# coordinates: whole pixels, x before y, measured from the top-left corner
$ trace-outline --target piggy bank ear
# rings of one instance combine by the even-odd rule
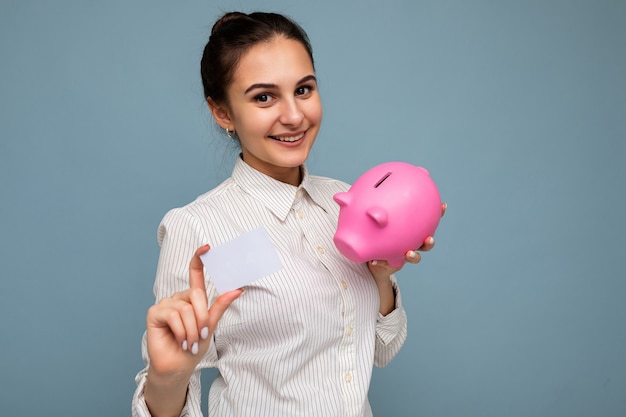
[[[388,219],[387,211],[381,208],[377,207],[371,207],[366,212],[367,216],[371,218],[379,227],[383,227],[387,225]]]
[[[340,207],[344,207],[348,205],[350,201],[350,195],[346,192],[341,192],[334,195],[333,198],[339,205]]]
[[[423,171],[423,172],[429,176],[430,176],[430,174],[428,170],[426,168],[419,166],[420,167],[416,167],[418,168]]]

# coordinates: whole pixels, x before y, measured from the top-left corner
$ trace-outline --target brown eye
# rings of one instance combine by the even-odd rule
[[[266,103],[270,101],[270,96],[267,94],[260,94],[255,97],[255,101],[263,103]]]
[[[297,96],[306,95],[310,93],[312,89],[311,88],[311,87],[306,86],[302,86],[297,89],[296,92],[295,92]]]

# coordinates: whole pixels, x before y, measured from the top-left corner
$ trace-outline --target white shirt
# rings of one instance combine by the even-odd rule
[[[332,240],[337,224],[339,206],[331,199],[335,193],[348,190],[348,185],[337,180],[309,175],[303,165],[303,182],[297,187],[277,181],[257,171],[238,158],[231,177],[190,204],[167,213],[159,227],[158,238],[161,249],[154,290],[157,301],[189,287],[188,264],[197,248],[207,243],[217,246],[259,226],[264,226],[279,254],[284,268],[247,286],[244,293],[233,302],[220,321],[213,337],[213,343],[191,379],[182,416],[201,416],[200,372],[202,368],[217,367],[220,373],[212,385],[209,394],[209,415],[223,417],[247,416],[290,417],[300,416],[323,417],[372,416],[367,396],[373,365],[385,366],[399,351],[406,337],[407,325],[395,279],[391,277],[396,293],[396,308],[384,318],[379,312],[380,297],[373,278],[366,265],[353,263],[339,253]],[[134,416],[150,416],[143,395],[147,367],[136,376],[137,387],[132,406]],[[209,304],[218,296],[209,276],[205,276]],[[145,363],[149,363],[144,335],[142,350]]]

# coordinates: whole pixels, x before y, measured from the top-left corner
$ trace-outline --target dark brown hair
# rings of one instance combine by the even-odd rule
[[[208,42],[204,49],[201,64],[201,73],[205,99],[211,98],[215,103],[226,103],[226,91],[231,82],[235,71],[241,57],[252,47],[263,42],[268,42],[279,36],[298,41],[305,47],[313,63],[312,49],[306,32],[296,23],[290,19],[280,14],[258,12],[247,14],[236,12],[229,12],[222,16],[214,25]]]

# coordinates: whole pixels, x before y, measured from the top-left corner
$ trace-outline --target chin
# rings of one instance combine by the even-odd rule
[[[293,167],[298,167],[305,163],[308,158],[309,153],[307,151],[306,154],[302,155],[298,157],[291,158],[290,157],[288,161],[286,161],[288,166]]]

